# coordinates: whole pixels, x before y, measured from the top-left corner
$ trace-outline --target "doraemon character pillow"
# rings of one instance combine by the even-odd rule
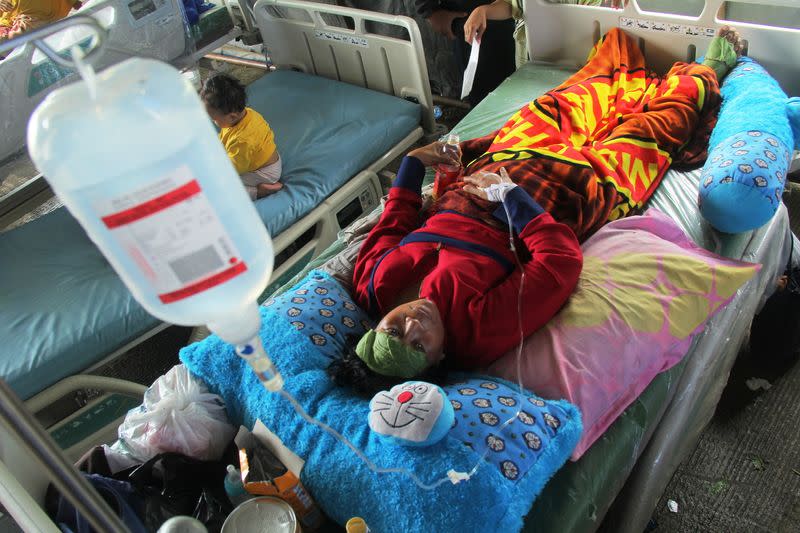
[[[406,382],[395,386],[391,390],[378,392],[370,402],[369,425],[373,432],[404,446],[428,446],[439,441],[447,434],[454,422],[454,409],[441,387],[424,382]]]
[[[721,90],[723,101],[717,124],[711,136],[709,153],[701,178],[698,201],[700,212],[716,229],[728,233],[737,233],[754,229],[766,223],[779,207],[793,148],[800,142],[792,131],[800,128],[799,104],[795,99],[789,100],[776,81],[755,61],[747,57],[741,59],[724,81]]]

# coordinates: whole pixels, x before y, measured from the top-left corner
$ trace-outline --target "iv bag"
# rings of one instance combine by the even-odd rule
[[[161,320],[182,325],[236,323],[237,316],[250,316],[246,332],[237,332],[232,342],[258,332],[255,302],[267,284],[273,268],[272,242],[228,157],[196,92],[175,68],[153,59],[131,58],[96,75],[53,91],[32,114],[28,129],[28,149],[34,163],[145,309]]]

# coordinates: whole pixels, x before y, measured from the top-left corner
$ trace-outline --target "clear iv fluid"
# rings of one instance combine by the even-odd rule
[[[215,324],[220,328],[211,328],[229,343],[248,343],[258,332],[257,298],[268,282],[274,264],[271,240],[226,154],[197,94],[173,67],[154,60],[134,58],[107,69],[96,77],[96,98],[91,98],[86,83],[78,82],[52,92],[36,110],[29,121],[28,146],[34,163],[146,310],[161,320],[182,325]]]

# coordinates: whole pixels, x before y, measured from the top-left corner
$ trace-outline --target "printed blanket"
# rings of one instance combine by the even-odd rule
[[[715,123],[720,100],[718,82],[712,69],[699,64],[676,63],[663,79],[647,71],[642,53],[632,38],[616,27],[605,35],[592,50],[586,65],[560,86],[548,92],[521,109],[497,132],[461,143],[466,176],[478,171],[497,172],[504,166],[512,179],[527,190],[538,203],[558,221],[568,224],[582,242],[606,222],[639,212],[671,165],[696,166],[704,161],[710,133]],[[460,176],[449,183],[438,181],[434,188],[435,201],[429,214],[444,210],[454,210],[492,223],[490,203],[463,191]]]

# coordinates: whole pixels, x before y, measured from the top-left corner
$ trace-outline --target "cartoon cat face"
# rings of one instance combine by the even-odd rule
[[[423,382],[406,382],[395,386],[388,391],[381,391],[372,398],[370,405],[369,424],[372,430],[378,433],[414,443],[421,443],[426,441],[431,437],[431,433],[444,407],[445,398],[439,387]]]

